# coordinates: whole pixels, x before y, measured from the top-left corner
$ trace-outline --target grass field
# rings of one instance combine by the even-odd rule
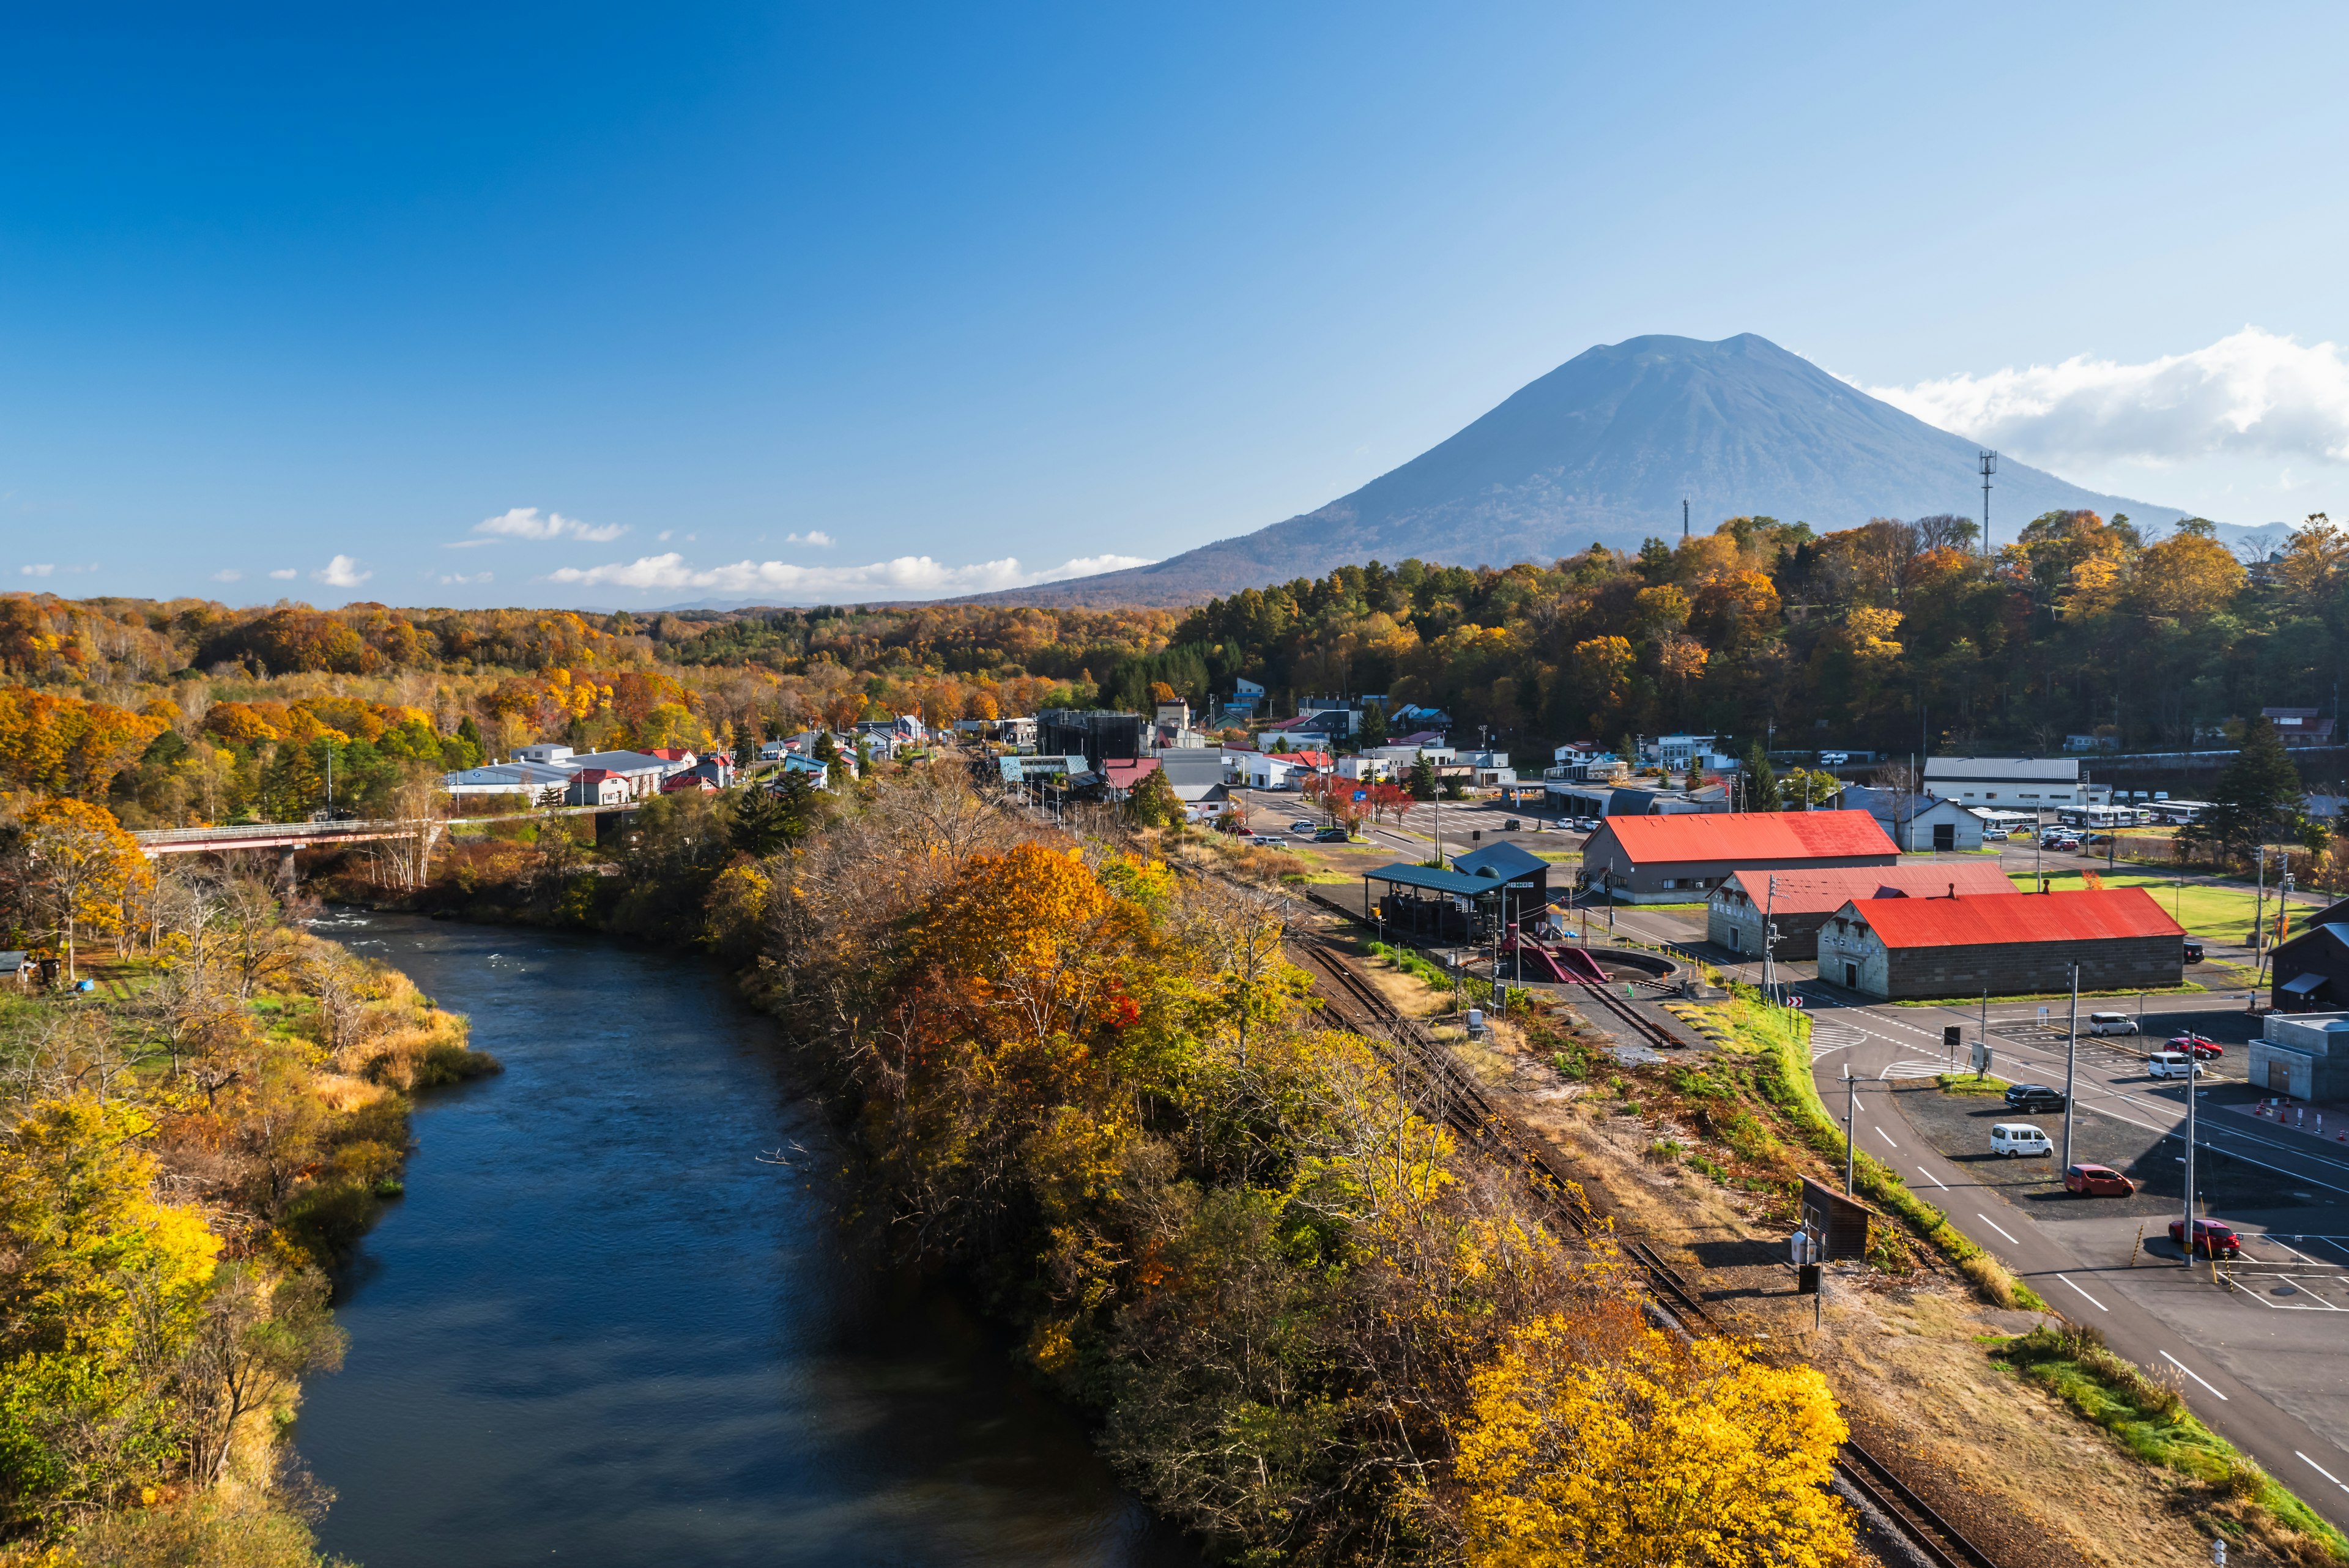
[[[2192,934],[2206,940],[2242,944],[2252,928],[2257,899],[2255,889],[2188,883],[2181,889],[2176,878],[2157,873],[2121,870],[2097,874],[2106,888],[2142,887],[2153,895],[2159,905]],[[2051,871],[2047,879],[2053,891],[2076,890],[2085,886],[2081,870]],[[2017,873],[2013,879],[2025,891],[2034,890],[2033,879],[2026,873]],[[2269,918],[2272,919],[2275,903],[2271,894],[2267,902]],[[2295,919],[2310,910],[2301,907],[2295,909]]]

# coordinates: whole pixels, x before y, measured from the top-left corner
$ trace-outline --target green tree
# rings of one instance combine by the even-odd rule
[[[1368,750],[1387,744],[1390,732],[1382,704],[1370,703],[1363,710],[1358,741],[1361,749]]]
[[[766,788],[754,784],[737,792],[731,805],[729,836],[733,847],[754,858],[764,859],[788,846],[792,838],[784,823],[786,807],[779,797]]]
[[[2226,767],[2212,793],[2212,804],[2190,828],[2193,838],[2234,855],[2249,855],[2255,846],[2284,839],[2299,842],[2309,836],[2310,822],[2305,812],[2305,787],[2292,759],[2271,722],[2263,717],[2251,721],[2236,758]]]
[[[1744,760],[1744,788],[1743,792],[1745,810],[1754,812],[1775,812],[1781,809],[1783,803],[1776,776],[1762,743],[1757,741],[1750,745]]]
[[[819,732],[812,745],[811,753],[814,760],[824,763],[833,774],[836,774],[842,754],[837,742],[831,732],[827,730]]]
[[[1147,826],[1182,826],[1185,819],[1185,806],[1161,769],[1153,769],[1137,782],[1126,804],[1128,814],[1137,825]]]
[[[1407,775],[1407,787],[1413,799],[1419,801],[1430,801],[1437,798],[1438,787],[1433,765],[1423,753],[1413,761]]]

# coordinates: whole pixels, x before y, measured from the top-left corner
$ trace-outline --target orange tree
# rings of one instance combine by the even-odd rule
[[[109,936],[118,929],[129,896],[153,875],[135,839],[103,808],[70,798],[45,803],[27,816],[19,852],[24,858],[23,882],[36,922],[62,949],[68,981],[77,978],[77,952],[80,939]]]
[[[19,687],[0,689],[0,785],[43,794],[92,799],[102,796],[118,774],[131,763],[168,725],[164,719]]]

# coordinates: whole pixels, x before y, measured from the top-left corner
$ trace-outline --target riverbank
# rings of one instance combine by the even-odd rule
[[[294,918],[258,883],[179,871],[152,922],[88,969],[92,992],[58,990],[0,1001],[7,1133],[0,1144],[0,1214],[13,1242],[0,1282],[7,1299],[0,1432],[10,1542],[0,1562],[57,1567],[235,1561],[260,1568],[309,1568],[311,1499],[285,1466],[282,1432],[300,1405],[303,1377],[338,1363],[344,1338],[327,1308],[327,1275],[401,1191],[414,1092],[496,1072],[495,1060],[470,1050],[464,1021],[437,1007],[397,971],[356,957]]]
[[[1850,1520],[1805,1479],[1829,1463],[1842,1428],[1814,1371],[1752,1366],[1732,1346],[1699,1354],[1648,1328],[1611,1251],[1549,1234],[1520,1185],[1455,1146],[1407,1055],[1377,1040],[1324,1029],[1285,950],[1286,898],[1228,846],[1127,832],[1112,820],[1063,834],[973,792],[959,771],[916,768],[877,777],[795,845],[750,845],[722,796],[649,802],[628,836],[593,857],[564,833],[462,846],[417,906],[693,942],[720,958],[852,1112],[863,1210],[899,1259],[971,1280],[1023,1337],[1025,1359],[1045,1384],[1096,1415],[1102,1452],[1157,1513],[1203,1537],[1211,1554],[1300,1562],[1434,1560],[1630,1530],[1653,1547],[1715,1518],[1795,1552],[1842,1552]],[[1640,1453],[1615,1452],[1571,1495],[1553,1481],[1619,1428],[1634,1386],[1664,1401]],[[1703,1506],[1670,1508],[1637,1477],[1665,1454],[1696,1465]],[[1168,856],[1204,857],[1199,875],[1177,875]],[[1737,1456],[1778,1455],[1765,1479]]]

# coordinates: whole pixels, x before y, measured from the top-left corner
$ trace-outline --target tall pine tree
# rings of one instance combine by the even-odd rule
[[[1782,809],[1783,803],[1777,779],[1762,742],[1754,742],[1750,746],[1744,761],[1744,786],[1743,791],[1744,809],[1751,812],[1775,812]]]
[[[2305,809],[2305,787],[2290,755],[2270,721],[2263,717],[2252,720],[2237,757],[2225,769],[2213,791],[2213,802],[2194,825],[2192,836],[2234,855],[2249,855],[2257,846],[2282,841],[2302,842],[2311,837],[2313,826]]]

